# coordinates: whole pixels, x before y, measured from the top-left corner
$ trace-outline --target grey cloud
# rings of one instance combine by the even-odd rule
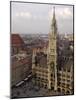
[[[55,5],[39,4],[23,3],[12,3],[11,19],[13,20],[11,20],[12,26],[12,32],[21,33],[45,33],[47,34],[49,32],[50,28],[51,20],[53,12],[53,6],[57,7],[56,8],[55,13],[56,11],[56,16],[58,28],[59,33],[73,33],[73,6],[67,6],[59,5]]]

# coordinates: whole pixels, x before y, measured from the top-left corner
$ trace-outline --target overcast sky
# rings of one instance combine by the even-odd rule
[[[53,6],[55,6],[56,19],[57,21],[58,33],[62,34],[63,33],[73,33],[73,6],[56,5],[41,4],[25,3],[12,2],[11,7],[11,32],[14,33],[41,33],[48,34],[51,29],[51,21],[53,13]]]

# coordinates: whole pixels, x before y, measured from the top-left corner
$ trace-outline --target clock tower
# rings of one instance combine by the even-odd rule
[[[49,35],[49,44],[47,57],[48,71],[48,89],[52,89],[57,90],[57,27],[55,15],[55,6],[53,9],[53,16],[52,20],[51,29]]]

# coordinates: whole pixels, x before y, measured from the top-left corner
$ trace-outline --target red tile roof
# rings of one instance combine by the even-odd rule
[[[11,42],[12,46],[20,46],[25,45],[24,41],[22,39],[19,34],[11,34]]]

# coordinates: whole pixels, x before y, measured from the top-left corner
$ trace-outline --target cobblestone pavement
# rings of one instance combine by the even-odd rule
[[[21,86],[15,87],[14,86],[11,90],[11,98],[16,98],[29,97],[36,97],[45,96],[49,96],[60,95],[62,94],[55,91],[49,91],[48,89],[42,88],[32,84],[31,80],[30,82],[24,82]]]

